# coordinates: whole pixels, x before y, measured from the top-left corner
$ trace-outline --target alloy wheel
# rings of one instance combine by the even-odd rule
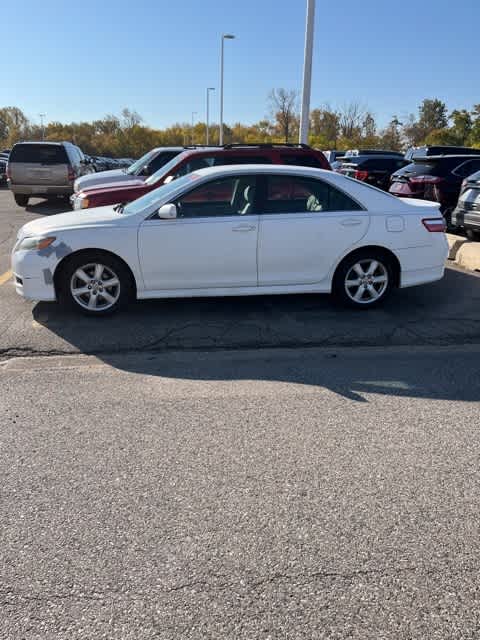
[[[347,272],[344,284],[347,295],[354,303],[366,305],[373,303],[380,299],[385,292],[388,286],[389,280],[388,270],[379,260],[371,259],[362,259],[355,263]]]
[[[115,305],[119,299],[121,286],[119,278],[112,268],[99,263],[89,263],[76,269],[71,278],[70,283],[70,290],[72,297],[78,305],[91,312],[95,312],[106,311]]]

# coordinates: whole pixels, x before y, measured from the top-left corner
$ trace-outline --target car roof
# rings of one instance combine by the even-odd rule
[[[480,149],[478,154],[441,154],[425,156],[417,156],[412,158],[412,162],[426,162],[434,160],[451,159],[462,159],[469,160],[476,159],[480,157]]]

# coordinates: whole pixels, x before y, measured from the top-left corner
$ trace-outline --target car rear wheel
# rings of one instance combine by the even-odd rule
[[[14,194],[14,199],[17,205],[22,207],[26,207],[28,204],[29,200],[29,196],[25,195],[18,194]]]
[[[383,302],[392,289],[394,281],[394,275],[391,263],[386,256],[367,251],[355,254],[346,258],[338,267],[333,280],[332,292],[335,300],[345,306],[361,309],[365,309],[377,306]]]
[[[113,313],[126,305],[133,297],[134,289],[131,275],[123,263],[114,257],[100,252],[77,255],[69,260],[62,272],[59,284],[59,298],[61,302],[78,311],[90,316],[104,316]]]

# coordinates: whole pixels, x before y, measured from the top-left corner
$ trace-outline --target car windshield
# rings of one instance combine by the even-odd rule
[[[148,163],[156,154],[157,152],[153,150],[148,152],[135,162],[128,167],[126,173],[132,175],[137,175]]]
[[[170,195],[188,184],[193,184],[198,177],[196,174],[191,173],[167,184],[163,185],[126,205],[121,211],[122,215],[134,215],[154,205],[155,203],[163,201],[163,204],[167,202]]]
[[[172,170],[183,158],[184,154],[177,155],[159,169],[149,177],[147,179],[144,184],[151,185],[155,184],[158,182]]]

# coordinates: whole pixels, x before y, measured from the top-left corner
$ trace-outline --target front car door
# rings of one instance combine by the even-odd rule
[[[154,217],[145,221],[139,229],[139,252],[146,290],[153,291],[202,289],[257,286],[257,250],[258,216],[255,211],[256,176],[252,175],[241,175],[212,179],[189,191],[172,201],[177,207],[177,219],[165,220]]]
[[[258,272],[259,286],[315,284],[327,278],[333,265],[356,243],[365,235],[369,224],[368,212],[348,195],[321,179],[278,174],[266,176],[262,188],[263,196],[259,203]]]

